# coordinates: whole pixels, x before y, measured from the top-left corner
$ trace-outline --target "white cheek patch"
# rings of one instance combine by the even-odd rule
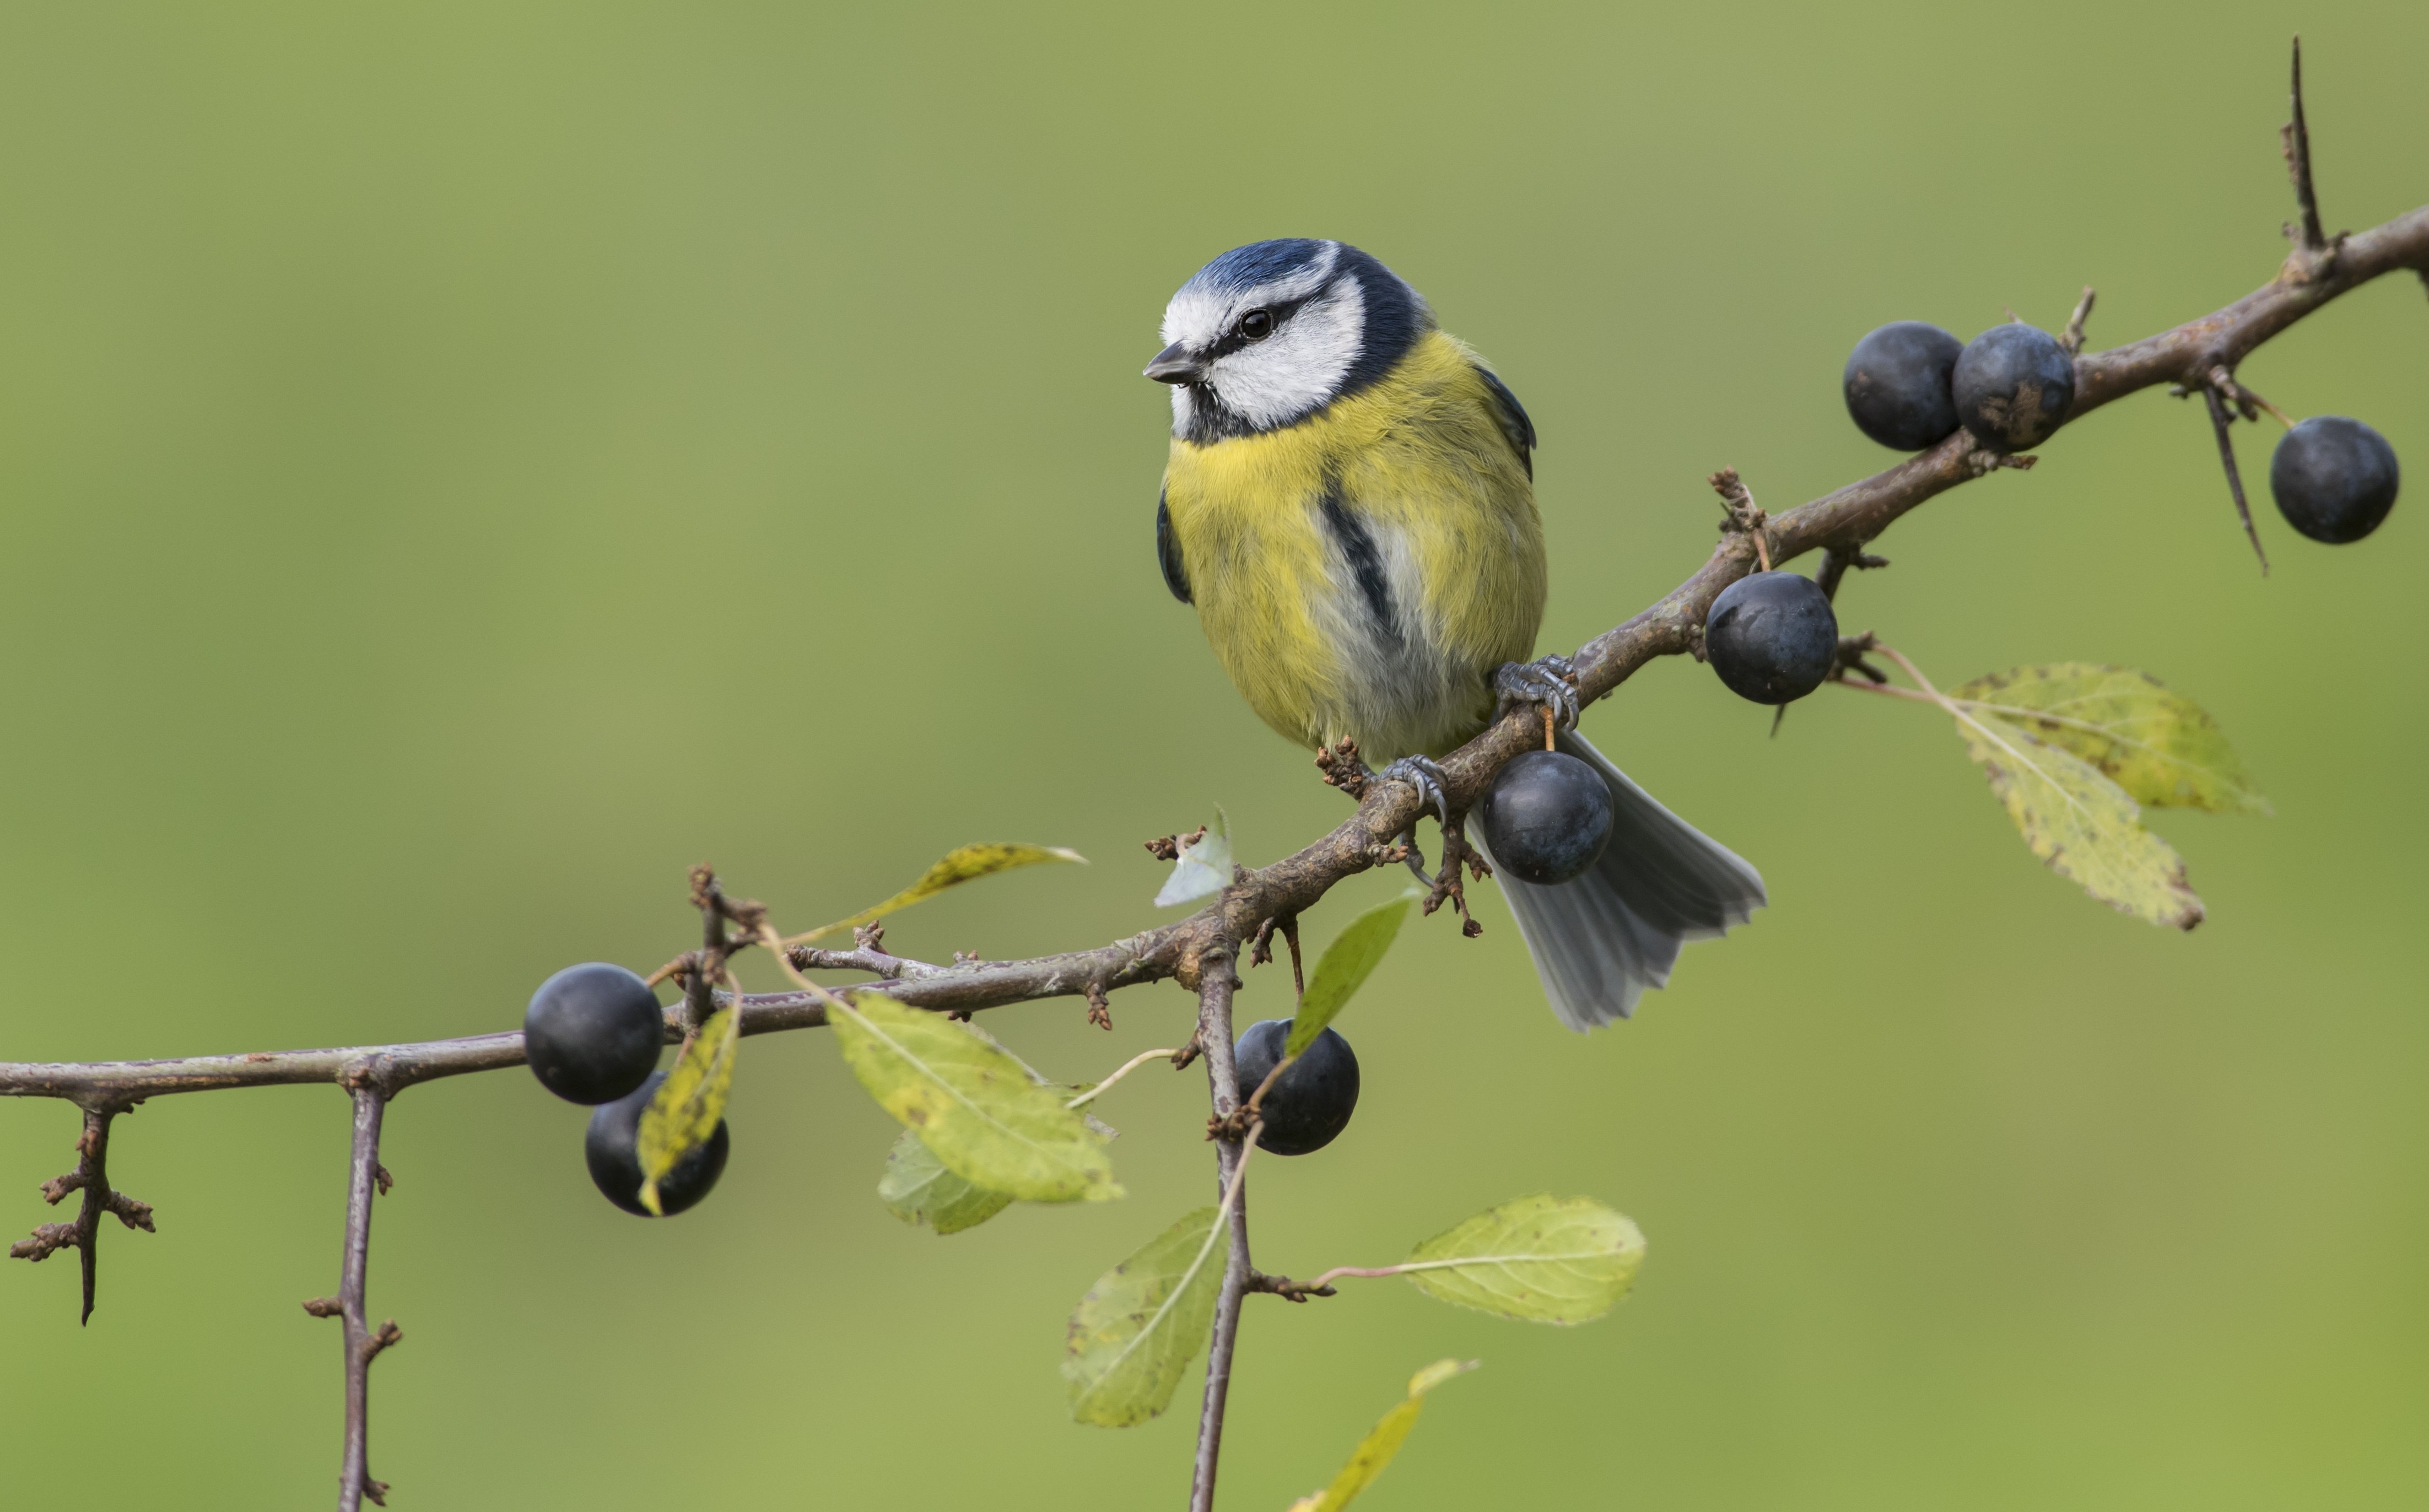
[[[1271,338],[1223,356],[1213,365],[1209,381],[1224,406],[1259,429],[1281,425],[1316,409],[1334,395],[1360,353],[1363,326],[1363,295],[1356,279],[1344,279],[1327,293],[1301,305]]]

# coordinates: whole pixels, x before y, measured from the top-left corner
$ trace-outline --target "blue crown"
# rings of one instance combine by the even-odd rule
[[[1327,243],[1314,238],[1295,238],[1265,240],[1232,249],[1206,264],[1184,286],[1231,292],[1253,288],[1300,271],[1322,258]],[[1354,251],[1344,246],[1345,256]]]

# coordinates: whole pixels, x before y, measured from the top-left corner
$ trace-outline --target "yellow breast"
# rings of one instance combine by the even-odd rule
[[[1384,379],[1289,428],[1202,446],[1175,439],[1165,477],[1165,505],[1207,637],[1231,679],[1264,722],[1304,747],[1354,738],[1370,759],[1447,750],[1479,729],[1492,709],[1491,671],[1531,653],[1547,587],[1541,529],[1525,464],[1501,427],[1473,352],[1439,332],[1427,334]]]

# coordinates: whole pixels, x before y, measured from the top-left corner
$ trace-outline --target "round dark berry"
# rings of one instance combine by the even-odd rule
[[[1260,1104],[1264,1122],[1259,1146],[1279,1156],[1299,1156],[1323,1148],[1347,1127],[1359,1098],[1360,1077],[1358,1062],[1347,1041],[1336,1031],[1328,1027],[1275,1083]],[[1243,1102],[1253,1095],[1281,1060],[1292,1021],[1277,1018],[1252,1024],[1237,1040],[1234,1051],[1237,1093]]]
[[[653,993],[642,978],[620,965],[595,962],[566,968],[548,978],[533,995],[524,1020],[525,1052],[531,1068],[543,1086],[563,1098],[585,1105],[607,1104],[630,1093],[655,1068],[665,1039],[664,1018]]]
[[[1984,331],[1963,349],[1953,370],[1953,397],[1959,420],[1986,446],[2002,452],[2026,450],[2047,440],[2066,419],[2075,395],[2074,358],[2048,333],[2017,321]]]
[[[2396,500],[2401,477],[2398,460],[2390,444],[2371,427],[2347,417],[2321,416],[2303,420],[2285,435],[2275,447],[2271,468],[2271,488],[2282,515],[2303,535],[2327,544],[2346,544],[2367,537],[2384,521]]]
[[[585,1140],[586,1161],[596,1187],[618,1208],[638,1216],[652,1216],[639,1199],[644,1178],[636,1150],[640,1118],[666,1077],[663,1072],[653,1072],[631,1093],[598,1108],[591,1117]],[[674,1216],[700,1203],[715,1186],[726,1163],[730,1145],[728,1126],[722,1119],[707,1142],[683,1158],[659,1184],[658,1192],[664,1216]]]
[[[1523,880],[1546,885],[1566,882],[1587,871],[1603,853],[1611,834],[1614,813],[1609,788],[1600,774],[1579,758],[1557,751],[1532,750],[1513,758],[1501,770],[1478,808],[1486,847],[1497,868]]]
[[[1822,684],[1836,663],[1839,630],[1831,603],[1816,582],[1796,573],[1775,571],[1749,575],[1727,586],[1716,598],[1708,616],[1705,635],[1707,658],[1729,689],[1753,701],[1776,705],[1802,698]]]
[[[1877,327],[1857,343],[1843,372],[1843,396],[1851,418],[1865,436],[1885,446],[1907,452],[1924,451],[1955,432],[1959,424],[1952,387],[1953,369],[1964,346],[1952,334],[1933,324],[1908,320]]]

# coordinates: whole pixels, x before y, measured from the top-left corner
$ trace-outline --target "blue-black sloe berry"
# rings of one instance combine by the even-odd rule
[[[1953,369],[1964,347],[1950,332],[1927,322],[1906,320],[1880,326],[1859,340],[1847,361],[1842,381],[1848,413],[1864,435],[1882,445],[1908,452],[1923,451],[1952,434],[1960,426],[1953,392]]]
[[[2399,463],[2391,445],[2371,426],[2343,416],[2320,416],[2302,420],[2279,440],[2272,460],[2271,485],[2276,503],[2289,523],[2308,538],[2329,544],[2346,544],[2367,537],[2384,521],[2396,500],[2400,480]]]
[[[1314,1152],[1331,1142],[1347,1126],[1358,1100],[1360,1086],[1359,1063],[1345,1038],[1327,1027],[1266,1093],[1260,1107],[1264,1122],[1259,1146],[1276,1155],[1296,1156]],[[1291,1020],[1274,1019],[1254,1023],[1239,1037],[1234,1048],[1237,1093],[1243,1102],[1253,1095],[1281,1058]]]
[[[1707,658],[1727,686],[1745,698],[1764,704],[1782,704],[1809,695],[1826,680],[1836,662],[1839,631],[1830,600],[1813,580],[1789,571],[1753,573],[1726,587],[1716,598],[1708,616],[1705,635]]]
[[[644,1179],[637,1152],[638,1127],[642,1114],[667,1076],[661,1072],[652,1072],[636,1091],[598,1108],[590,1119],[585,1141],[586,1161],[594,1183],[614,1206],[637,1216],[652,1216],[639,1199]],[[698,1204],[715,1186],[726,1163],[730,1146],[728,1125],[721,1119],[708,1142],[686,1155],[659,1183],[658,1193],[664,1216],[673,1216]]]
[[[642,978],[620,965],[594,962],[569,967],[549,978],[532,996],[524,1020],[525,1051],[531,1068],[543,1086],[559,1096],[584,1105],[606,1104],[630,1093],[655,1068],[665,1039],[664,1018],[653,993]]]
[[[1599,773],[1579,758],[1557,751],[1532,750],[1519,755],[1505,764],[1477,809],[1486,846],[1497,869],[1528,882],[1548,885],[1568,881],[1588,870],[1607,847],[1614,817],[1609,788]]]
[[[2017,452],[2040,445],[2057,431],[2070,411],[2076,390],[2074,356],[2048,333],[2021,322],[2011,322],[1981,332],[1959,354],[1952,374],[1954,399],[1959,420],[1986,446],[2000,452]]]

